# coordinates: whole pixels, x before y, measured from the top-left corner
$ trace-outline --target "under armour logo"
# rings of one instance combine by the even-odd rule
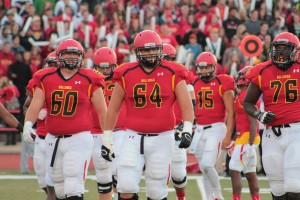
[[[158,71],[157,76],[163,76],[163,72],[159,72]]]
[[[212,85],[217,85],[214,83],[214,82],[210,84]]]
[[[75,84],[81,84],[81,81],[75,81]]]
[[[297,73],[295,72],[299,73],[300,71],[299,69],[295,69],[294,68],[293,73]]]

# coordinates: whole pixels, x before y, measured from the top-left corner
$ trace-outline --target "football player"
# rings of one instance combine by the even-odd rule
[[[114,78],[116,82],[106,117],[104,133],[102,137],[103,141],[102,152],[103,157],[112,156],[113,150],[111,146],[111,135],[116,123],[118,114],[124,101],[127,109],[126,120],[126,133],[124,137],[120,153],[120,158],[118,162],[118,183],[117,187],[120,200],[127,199],[134,200],[138,199],[139,184],[145,164],[146,193],[148,200],[156,200],[167,199],[168,189],[169,172],[174,142],[174,129],[175,119],[172,111],[175,99],[178,99],[180,107],[183,112],[183,130],[178,136],[180,140],[179,148],[186,148],[190,146],[191,139],[193,116],[193,110],[191,100],[186,85],[187,73],[186,69],[179,64],[167,61],[162,59],[162,42],[160,36],[154,31],[146,30],[137,34],[134,40],[134,45],[135,51],[138,61],[124,64],[114,70]]]
[[[23,134],[24,140],[28,142],[33,142],[35,135],[32,125],[37,121],[39,112],[45,103],[47,111],[46,119],[46,128],[48,132],[45,139],[46,147],[46,167],[50,177],[53,182],[57,199],[78,200],[82,200],[84,192],[84,183],[93,147],[93,139],[90,130],[90,123],[91,119],[90,108],[92,106],[96,109],[99,119],[99,123],[103,125],[102,123],[106,113],[106,105],[102,89],[105,85],[104,78],[98,71],[90,69],[81,68],[83,63],[84,55],[84,50],[80,43],[72,39],[68,39],[61,42],[56,49],[56,53],[59,63],[59,68],[46,68],[39,71],[33,76],[34,81],[36,85],[31,104],[26,113]]]
[[[101,150],[102,142],[101,137],[102,131],[99,122],[97,114],[93,108],[93,128],[92,132],[94,139],[94,144],[92,158],[94,163],[98,185],[99,199],[102,200],[111,199],[111,191],[113,186],[115,200],[119,197],[116,189],[117,181],[117,161],[119,157],[119,149],[121,145],[122,141],[123,134],[125,133],[125,122],[126,108],[124,104],[118,117],[118,121],[113,133],[113,143],[115,152],[114,153],[115,157],[112,161],[112,163],[104,159],[101,155]],[[113,71],[117,65],[117,58],[115,52],[111,49],[107,47],[103,47],[98,49],[94,54],[93,60],[94,68],[103,74],[105,78],[106,85],[103,90],[106,102],[107,106],[108,105],[114,88],[115,82],[112,78],[113,76]]]
[[[190,149],[190,153],[195,153],[201,169],[204,180],[204,186],[206,194],[208,200],[223,199],[218,174],[215,168],[216,162],[219,156],[222,140],[223,140],[222,148],[224,149],[231,143],[231,137],[234,125],[234,120],[235,116],[234,109],[234,92],[235,86],[233,78],[227,75],[216,75],[216,71],[217,59],[211,52],[203,52],[196,58],[196,67],[198,75],[193,84],[196,98],[195,115],[197,124]]]
[[[287,32],[283,32],[276,36],[272,42],[270,54],[270,60],[256,66],[250,71],[249,76],[251,81],[243,104],[246,112],[250,115],[266,125],[266,130],[263,134],[262,139],[262,159],[264,168],[269,181],[273,199],[278,200],[300,200],[300,137],[299,133],[300,125],[300,116],[299,111],[300,107],[299,94],[300,84],[299,86],[300,78],[299,47],[300,49],[299,39],[294,34]],[[262,93],[265,111],[260,111],[255,105]]]
[[[187,175],[186,166],[187,162],[186,149],[183,149],[178,147],[178,143],[173,143],[175,144],[172,158],[171,167],[171,176],[173,183],[173,185],[176,191],[177,200],[185,200],[185,187],[187,184]],[[163,44],[163,59],[175,62],[176,58],[176,49],[170,44]],[[182,128],[182,113],[179,106],[178,102],[176,100],[174,107],[174,112],[176,120],[175,133],[175,135],[180,133]],[[190,83],[187,86],[191,97],[193,105],[195,104],[195,98],[194,94],[193,87]],[[191,75],[190,78],[190,82],[193,82],[193,75]],[[176,136],[175,139],[176,141]]]
[[[242,170],[246,176],[248,183],[252,200],[260,200],[259,187],[256,174],[256,169],[257,159],[255,150],[260,142],[259,129],[258,120],[246,114],[243,108],[243,101],[245,97],[250,82],[247,76],[248,73],[252,67],[248,65],[238,72],[236,79],[236,83],[238,94],[237,94],[234,102],[236,115],[236,137],[234,147],[229,165],[231,179],[232,183],[233,193],[233,200],[241,200],[242,181],[241,172]],[[258,101],[257,106],[259,107],[260,101]]]
[[[47,114],[46,105],[39,111],[36,129],[37,136],[35,139],[35,146],[33,159],[34,163],[34,169],[38,179],[39,186],[46,192],[47,196],[47,200],[56,200],[55,193],[53,183],[49,177],[46,171],[46,153],[45,138],[47,134],[45,123],[45,118]],[[27,86],[27,98],[23,106],[24,114],[25,114],[32,100],[32,97],[34,93],[35,87],[34,79],[31,79]],[[56,52],[55,51],[50,53],[44,61],[43,68],[52,67],[58,67]]]

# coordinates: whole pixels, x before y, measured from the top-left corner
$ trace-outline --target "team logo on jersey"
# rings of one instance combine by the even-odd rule
[[[157,76],[163,76],[164,75],[163,72],[159,72],[158,71]]]
[[[212,85],[210,86],[213,86],[217,84],[214,82],[210,84]]]
[[[300,71],[300,69],[293,69],[293,73],[299,73]]]
[[[81,81],[75,81],[75,84],[81,84]]]

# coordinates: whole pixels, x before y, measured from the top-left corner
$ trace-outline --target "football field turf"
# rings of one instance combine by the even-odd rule
[[[4,173],[1,173],[0,178],[0,199],[11,200],[40,200],[45,199],[44,191],[39,188],[36,177],[35,175],[12,175]],[[187,193],[186,200],[204,200],[203,195],[204,195],[202,178],[200,174],[190,174],[188,177]],[[90,173],[87,178],[86,183],[86,192],[84,198],[86,200],[97,200],[97,190],[95,176]],[[230,178],[220,177],[221,181],[222,192],[225,200],[232,200],[232,192]],[[260,190],[261,194],[261,199],[266,200],[271,199],[268,182],[265,177],[259,177]],[[244,178],[243,182],[242,199],[245,200],[251,200],[247,183],[247,182]],[[145,185],[143,179],[140,186],[139,200],[146,200],[145,193]],[[171,183],[169,186],[169,193],[168,200],[175,200],[175,192]]]

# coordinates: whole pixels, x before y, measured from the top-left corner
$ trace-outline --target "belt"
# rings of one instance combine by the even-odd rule
[[[42,136],[38,135],[39,138],[43,140],[44,140],[46,136]]]
[[[145,134],[139,133],[137,134],[143,136],[141,137],[140,148],[140,154],[144,154],[144,137],[151,137],[160,135],[158,134]]]
[[[145,137],[149,137],[158,136],[160,134],[147,134],[139,133],[137,134]]]
[[[59,142],[59,140],[63,138],[64,140],[64,138],[68,138],[72,136],[73,135],[58,135],[60,136],[56,136],[54,137],[58,139],[56,140],[52,156],[50,166],[53,167],[56,155]]]
[[[290,128],[291,127],[290,124],[281,124],[283,125],[273,126],[272,125],[272,130],[274,134],[278,137],[281,136],[282,132],[281,134],[281,128]],[[279,130],[276,130],[277,129]]]
[[[207,129],[212,128],[212,125],[207,126],[203,127],[203,130]]]
[[[73,135],[58,135],[60,136],[55,136],[55,138],[61,138],[59,139],[64,138],[68,138],[72,136]]]

